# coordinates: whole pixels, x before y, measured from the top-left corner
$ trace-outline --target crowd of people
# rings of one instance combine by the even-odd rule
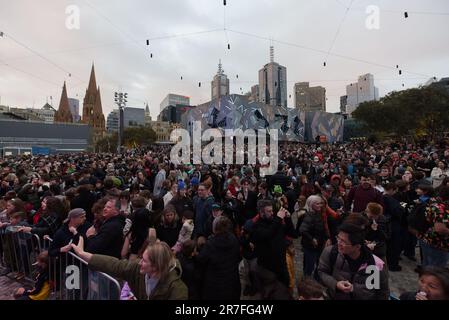
[[[120,280],[123,286],[122,299],[163,299],[220,300],[256,297],[260,299],[329,299],[344,300],[369,299],[386,300],[390,298],[389,280],[391,273],[402,272],[401,260],[406,259],[416,263],[416,291],[403,293],[400,298],[408,300],[426,300],[449,299],[449,168],[449,140],[435,142],[409,143],[396,141],[379,143],[361,141],[342,144],[280,144],[279,149],[279,163],[277,172],[269,176],[260,176],[260,165],[238,165],[174,164],[169,160],[170,146],[154,146],[144,150],[136,149],[120,154],[63,154],[44,156],[19,156],[0,159],[0,231],[3,236],[9,233],[32,234],[53,239],[49,249],[40,256],[38,285],[48,291],[45,273],[48,260],[71,251],[87,262],[90,269],[104,272]],[[40,296],[36,291],[21,288],[15,295],[22,300]],[[0,248],[6,275],[10,271],[5,251],[12,250],[6,242]],[[373,274],[377,277],[373,286],[368,285]],[[300,249],[303,255],[302,263],[297,263]]]

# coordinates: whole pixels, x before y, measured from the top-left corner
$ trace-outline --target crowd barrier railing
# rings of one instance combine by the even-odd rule
[[[60,300],[119,300],[121,289],[120,283],[115,279],[107,274],[100,272],[92,271],[88,269],[88,263],[70,251],[65,253],[58,252],[58,254],[49,256],[49,275],[53,299]],[[43,247],[49,249],[51,248],[52,239],[48,237],[44,238]]]
[[[24,280],[34,281],[34,265],[37,261],[37,257],[41,251],[41,242],[38,235],[24,232],[16,232],[17,228],[11,227],[7,227],[0,230],[0,264],[4,269],[4,275],[13,274],[17,280],[26,279]]]

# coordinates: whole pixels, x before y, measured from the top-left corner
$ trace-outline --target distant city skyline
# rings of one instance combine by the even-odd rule
[[[136,0],[126,3],[102,0],[65,2],[61,1],[32,2],[23,0],[7,1],[2,0],[0,15],[0,60],[0,88],[1,104],[16,107],[42,107],[50,96],[56,109],[65,80],[68,97],[83,98],[88,83],[91,65],[95,63],[97,82],[101,89],[103,112],[106,116],[115,107],[113,93],[120,90],[128,93],[130,106],[144,108],[147,101],[154,119],[158,114],[160,103],[168,93],[174,93],[190,97],[193,106],[210,100],[211,89],[210,84],[216,72],[217,62],[220,58],[230,82],[230,93],[247,93],[258,83],[258,71],[269,62],[269,46],[274,45],[276,53],[276,61],[287,68],[288,78],[287,88],[288,106],[294,107],[294,83],[309,82],[311,86],[323,86],[326,90],[326,110],[337,113],[340,109],[340,97],[346,94],[346,86],[357,81],[360,75],[372,73],[380,98],[390,91],[419,86],[435,75],[438,79],[449,75],[449,44],[444,33],[449,27],[447,16],[440,13],[449,13],[449,2],[444,0],[422,1],[356,1],[345,16],[350,0],[284,1],[229,1],[224,9],[222,1],[199,0],[177,1],[150,1]],[[80,8],[80,30],[66,29],[66,8],[70,3]],[[368,15],[365,10],[370,4],[380,8],[379,30],[370,30],[364,25]],[[403,11],[409,11],[409,18],[404,18]],[[222,30],[226,16],[226,32]],[[184,36],[166,37],[175,34]],[[277,13],[282,21],[275,18]],[[148,47],[145,39],[150,39]]]

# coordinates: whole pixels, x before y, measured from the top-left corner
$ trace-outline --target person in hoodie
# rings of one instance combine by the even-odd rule
[[[116,199],[109,199],[106,204],[103,210],[103,214],[104,222],[97,231],[92,227],[86,232],[87,240],[87,248],[88,252],[120,258],[124,240],[123,233],[123,229],[125,226],[125,217],[120,214],[120,201]]]
[[[196,257],[197,262],[204,272],[203,283],[201,292],[203,300],[239,300],[241,290],[238,266],[240,259],[240,249],[239,242],[232,231],[232,223],[227,217],[219,216],[213,221],[213,235],[206,242],[199,253]]]
[[[145,250],[140,261],[135,260],[131,261],[125,260],[120,260],[114,257],[97,254],[93,254],[84,250],[84,241],[82,237],[77,245],[72,243],[72,247],[77,254],[79,256],[88,263],[88,268],[94,271],[104,272],[115,278],[127,281],[129,287],[133,293],[137,300],[188,300],[188,290],[181,278],[182,271],[179,263],[168,245],[164,242],[157,242],[151,241]]]

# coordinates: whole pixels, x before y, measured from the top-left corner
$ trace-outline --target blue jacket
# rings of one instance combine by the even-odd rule
[[[212,205],[215,201],[214,197],[211,195],[203,199],[197,196],[194,198],[193,203],[195,217],[194,218],[194,226],[193,235],[194,237],[205,236],[206,234],[206,224],[209,218],[212,214]]]

